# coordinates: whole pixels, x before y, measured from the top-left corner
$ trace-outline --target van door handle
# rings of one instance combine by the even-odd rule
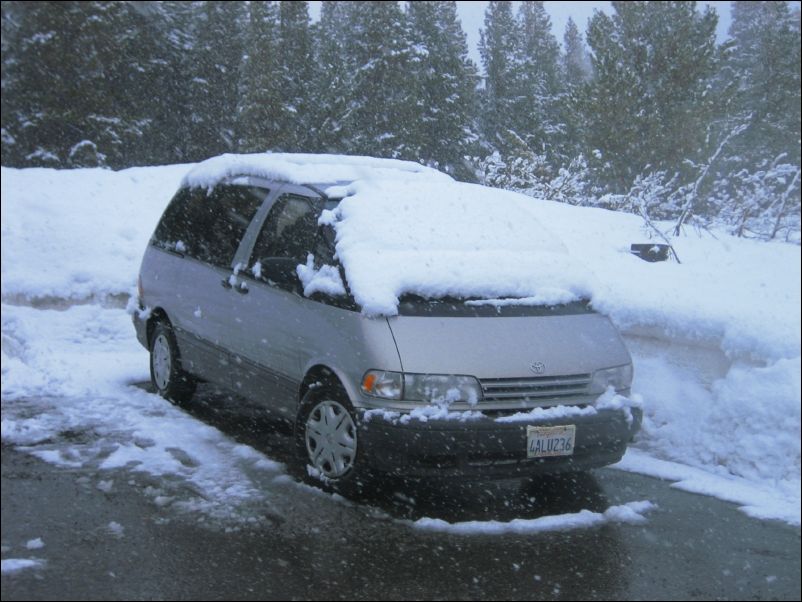
[[[224,279],[222,280],[221,281],[221,286],[223,286],[223,288],[230,289],[232,288],[232,286],[228,279]]]

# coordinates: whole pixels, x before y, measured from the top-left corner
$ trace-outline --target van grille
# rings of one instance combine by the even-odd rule
[[[588,390],[592,375],[588,373],[572,375],[517,378],[489,379],[480,380],[484,396],[484,402],[503,403],[530,402],[588,395]],[[576,403],[584,403],[581,399]]]

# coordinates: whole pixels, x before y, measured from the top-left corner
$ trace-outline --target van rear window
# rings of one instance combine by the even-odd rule
[[[269,193],[268,189],[251,186],[231,186],[217,186],[210,194],[202,188],[182,189],[177,193],[166,210],[150,243],[166,250],[176,252],[219,267],[229,268],[247,227]]]

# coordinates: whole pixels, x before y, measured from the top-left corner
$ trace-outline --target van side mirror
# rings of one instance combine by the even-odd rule
[[[274,284],[286,290],[294,292],[300,292],[300,281],[296,269],[299,262],[296,258],[273,257],[271,258],[265,258],[260,260],[261,266],[261,279]]]

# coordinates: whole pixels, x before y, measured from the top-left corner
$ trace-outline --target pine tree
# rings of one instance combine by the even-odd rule
[[[2,160],[4,165],[30,165],[57,166],[65,162],[64,149],[69,143],[66,125],[54,111],[55,105],[54,98],[69,89],[69,81],[61,78],[70,67],[67,63],[62,70],[57,69],[60,55],[67,51],[68,37],[58,23],[68,24],[64,17],[70,8],[65,2],[55,7],[45,3],[2,2]],[[48,70],[53,70],[53,76],[48,79]]]
[[[235,134],[239,91],[240,70],[243,56],[243,3],[218,0],[204,2],[196,17],[196,24],[190,58],[190,67],[192,75],[187,92],[190,111],[187,138],[187,158],[194,161],[233,150],[237,147]]]
[[[711,171],[703,202],[697,203],[696,213],[723,224],[738,236],[791,237],[799,229],[799,179],[800,151],[800,44],[798,11],[795,16],[786,2],[739,2],[733,4],[733,19],[729,32],[730,37],[721,47],[720,68],[714,81],[716,108],[711,129],[715,138],[728,141]]]
[[[188,11],[185,3],[167,2],[128,3],[134,42],[128,51],[129,65],[127,72],[128,83],[124,94],[129,113],[135,119],[139,131],[138,142],[128,147],[122,160],[122,165],[148,165],[170,163],[183,160],[183,122],[186,106],[185,92],[188,80],[182,68]]]
[[[349,83],[352,66],[347,64],[345,45],[348,34],[349,2],[323,0],[320,20],[314,27],[314,60],[312,70],[313,75],[308,89],[311,95],[310,112],[312,123],[309,133],[309,150],[316,152],[344,152],[344,124],[348,109]]]
[[[613,2],[614,13],[611,17],[598,11],[590,21],[587,36],[591,49],[595,77],[587,89],[583,104],[588,151],[600,151],[608,183],[620,191],[627,190],[634,179],[647,166],[654,170],[682,170],[686,161],[709,155],[707,129],[712,109],[712,96],[707,93],[716,65],[715,27],[718,18],[710,8],[699,14],[693,2]]]
[[[733,145],[730,155],[738,157],[741,167],[766,169],[780,154],[785,154],[785,161],[800,164],[800,42],[798,12],[795,19],[786,1],[733,2],[732,23],[730,28],[731,46],[724,66],[731,81],[736,84],[728,124],[734,121],[749,122],[749,127]]]
[[[561,95],[560,108],[560,115],[563,126],[561,150],[564,156],[584,161],[580,158],[583,152],[584,135],[581,108],[581,101],[582,89],[591,80],[592,68],[590,62],[590,57],[581,35],[574,21],[569,16],[563,39],[564,52],[561,57],[561,70],[565,92]]]
[[[480,33],[479,49],[485,71],[485,84],[482,99],[482,119],[485,138],[492,147],[504,146],[503,137],[506,131],[516,127],[512,118],[515,112],[517,65],[517,24],[513,16],[511,1],[491,0],[485,13],[485,27]]]
[[[280,148],[289,136],[285,130],[288,121],[284,114],[284,106],[282,101],[281,50],[279,39],[279,13],[275,2],[254,2],[249,5],[249,17],[247,33],[246,54],[243,62],[237,125],[238,137],[238,150],[245,152],[263,152]]]
[[[306,150],[311,122],[310,112],[309,91],[312,69],[312,44],[308,6],[308,2],[295,0],[279,2],[279,71],[270,75],[279,78],[281,110],[279,114],[277,147],[288,152],[295,152]]]
[[[12,37],[13,60],[4,60],[3,121],[3,160],[18,164],[69,166],[105,165],[119,167],[147,161],[153,133],[159,124],[151,86],[159,86],[164,79],[164,47],[141,42],[155,38],[152,20],[142,12],[143,7],[117,2],[41,2],[3,5],[13,16],[14,25],[5,31]],[[142,90],[152,91],[148,98]]]
[[[348,32],[344,45],[344,64],[348,71],[348,104],[341,119],[342,145],[348,153],[382,156],[414,158],[411,141],[415,110],[414,95],[410,93],[409,66],[412,51],[408,40],[405,16],[396,2],[368,1],[348,3],[345,8],[348,16]]]
[[[517,37],[515,46],[516,64],[515,93],[513,103],[513,128],[535,152],[552,156],[561,145],[564,130],[560,117],[560,95],[561,89],[558,70],[559,46],[551,31],[551,23],[542,2],[529,0],[521,3],[518,15]]]
[[[564,52],[562,56],[562,71],[566,86],[570,88],[577,88],[588,82],[591,77],[592,69],[588,52],[578,28],[573,19],[569,17],[566,26],[563,39]]]
[[[408,3],[407,11],[411,44],[413,48],[410,64],[411,73],[409,78],[415,92],[415,111],[410,152],[416,158],[424,163],[434,165],[451,172],[463,172],[463,158],[471,153],[471,148],[477,137],[475,130],[475,89],[477,81],[476,66],[469,60],[466,38],[459,21],[455,2],[416,1]]]

